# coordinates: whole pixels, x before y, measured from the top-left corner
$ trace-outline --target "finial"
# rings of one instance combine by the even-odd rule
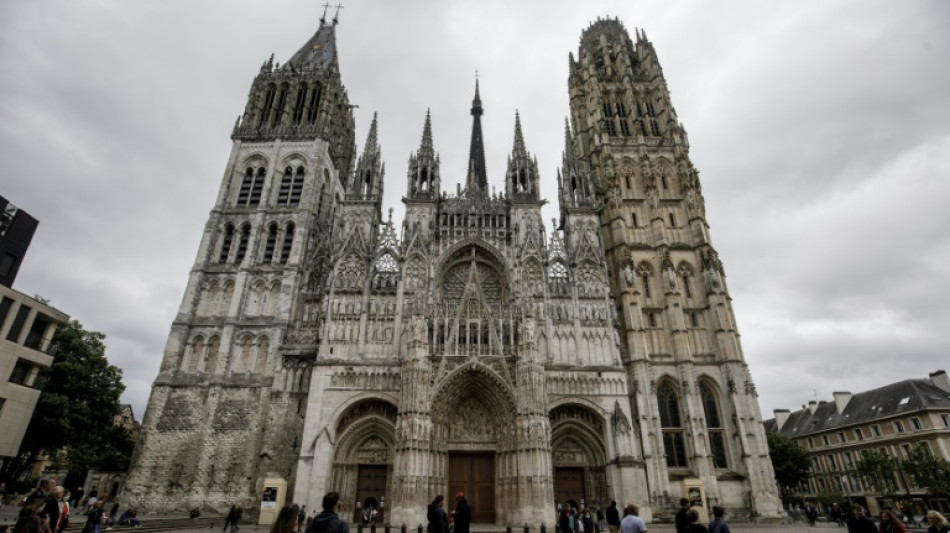
[[[335,7],[337,8],[334,17],[332,21],[334,26],[338,24],[338,18],[340,9],[344,8],[345,7],[341,4],[337,4]]]
[[[391,225],[392,223],[392,219],[393,209],[391,206],[388,210],[388,224]]]
[[[319,20],[320,20],[321,26],[325,24],[326,22],[326,14],[329,7],[331,7],[329,3],[323,4],[324,10],[323,14]]]

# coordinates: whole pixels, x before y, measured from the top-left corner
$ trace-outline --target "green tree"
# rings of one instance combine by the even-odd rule
[[[133,445],[127,431],[114,425],[113,418],[120,410],[119,397],[126,388],[122,382],[122,370],[110,364],[105,356],[104,333],[85,330],[77,320],[58,328],[52,340],[50,352],[54,359],[52,366],[41,372],[38,383],[43,383],[43,389],[21,445],[18,456],[7,462],[1,475],[3,479],[18,479],[43,451],[54,454],[58,465],[69,470],[66,482],[69,486],[82,483],[89,469],[112,470],[123,470],[127,468]]]
[[[908,453],[908,457],[902,464],[903,471],[913,479],[915,485],[926,489],[933,496],[950,496],[950,462],[934,456],[925,445],[921,444]]]
[[[783,499],[787,499],[798,487],[807,482],[810,475],[809,468],[809,460],[807,452],[793,441],[777,433],[768,432],[767,437],[767,442],[770,452],[770,456],[775,474],[775,478],[782,492]]]
[[[865,479],[866,484],[874,490],[883,494],[892,494],[897,491],[897,487],[894,475],[896,467],[894,460],[887,454],[878,450],[862,450],[861,457],[856,463],[856,472]]]

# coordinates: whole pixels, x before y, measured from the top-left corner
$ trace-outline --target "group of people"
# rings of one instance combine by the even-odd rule
[[[17,520],[13,528],[13,533],[59,533],[68,525],[69,507],[68,494],[62,486],[55,485],[55,479],[43,479],[35,490],[29,494],[22,504]]]
[[[455,496],[456,508],[449,514],[443,509],[444,499],[443,495],[437,495],[427,507],[427,533],[470,533],[471,509],[463,492],[459,491]]]
[[[606,527],[610,533],[640,533],[648,531],[645,523],[639,516],[639,506],[631,503],[624,507],[622,519],[616,501],[611,501],[610,505],[605,512],[598,508],[594,509],[593,514],[590,509],[584,509],[578,510],[570,501],[558,506],[557,527],[561,533],[603,533]]]
[[[700,523],[699,513],[695,510],[690,508],[690,501],[684,497],[679,500],[680,508],[675,517],[675,521],[676,533],[730,533],[730,529],[724,518],[725,511],[723,507],[717,506],[712,506],[713,518],[707,525]]]
[[[868,516],[865,508],[861,505],[846,504],[843,508],[836,503],[828,507],[828,515],[839,527],[847,527],[848,533],[907,533],[907,526],[914,521],[910,509],[905,509],[903,518],[890,509],[886,509],[879,514],[877,524]],[[929,511],[926,515],[926,521],[928,525],[928,533],[950,533],[950,524],[942,514],[936,511]],[[816,527],[816,523],[820,513],[818,505],[811,502],[806,502],[801,510],[807,520],[812,527]]]
[[[123,525],[131,527],[140,527],[134,509],[129,509],[118,516],[119,503],[116,499],[107,513],[105,509],[106,501],[98,499],[96,490],[91,491],[88,499],[83,501],[81,488],[74,496],[62,486],[56,485],[54,478],[42,479],[37,488],[26,497],[22,503],[17,520],[12,529],[12,533],[60,533],[69,526],[71,510],[84,504],[88,506],[83,513],[86,517],[83,529],[83,533],[100,533],[104,526],[108,529],[115,525]]]

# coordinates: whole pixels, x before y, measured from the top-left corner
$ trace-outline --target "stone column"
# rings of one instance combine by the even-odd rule
[[[552,506],[554,501],[552,471],[551,428],[548,416],[545,389],[545,376],[535,339],[535,319],[529,316],[522,320],[522,332],[519,358],[516,368],[516,380],[519,393],[517,397],[519,411],[517,415],[516,454],[518,467],[517,484],[520,488],[519,497],[507,522],[517,527],[527,524],[533,528],[542,523],[553,528]]]
[[[404,524],[411,530],[426,522],[426,507],[430,493],[430,449],[432,426],[429,400],[431,376],[431,366],[428,360],[427,328],[425,318],[419,315],[413,315],[409,323],[410,330],[406,356],[401,368],[401,383],[400,404],[395,427],[396,439],[391,483],[393,492],[388,505],[389,522],[397,527]]]

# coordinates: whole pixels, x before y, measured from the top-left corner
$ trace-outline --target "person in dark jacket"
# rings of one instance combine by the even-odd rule
[[[572,516],[572,511],[569,502],[565,502],[559,515],[559,521],[560,533],[574,533],[574,526]]]
[[[620,525],[620,516],[616,501],[611,501],[610,505],[606,511],[606,521],[610,533],[618,533]]]
[[[448,520],[447,515],[442,507],[444,499],[442,494],[436,496],[432,502],[428,505],[427,512],[427,517],[428,521],[427,530],[430,533],[448,533]]]
[[[458,492],[455,497],[456,503],[456,508],[452,513],[454,520],[454,527],[455,533],[470,533],[471,512],[471,508],[467,502],[463,492]]]
[[[690,533],[690,521],[688,516],[689,508],[689,500],[685,498],[681,498],[679,502],[681,507],[675,516],[675,527],[676,533]]]
[[[323,511],[315,516],[307,530],[306,533],[349,533],[349,527],[347,523],[340,519],[337,513],[340,505],[340,495],[336,492],[331,492],[324,495],[322,503]]]
[[[865,515],[863,506],[859,505],[853,505],[853,515],[847,521],[847,527],[848,533],[878,533],[878,529],[874,522]]]
[[[237,509],[236,505],[232,504],[228,513],[226,516],[223,529],[224,533],[228,533],[229,526],[236,523],[236,519]]]

